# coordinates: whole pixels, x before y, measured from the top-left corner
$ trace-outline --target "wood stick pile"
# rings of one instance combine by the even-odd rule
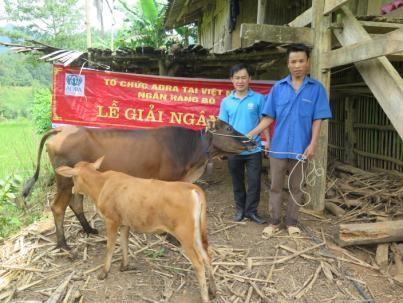
[[[365,171],[343,164],[338,164],[331,170],[329,170],[326,195],[326,207],[330,212],[338,217],[337,223],[360,222],[376,222],[378,217],[383,217],[391,219],[403,216],[403,174],[395,171],[376,170],[372,172]]]
[[[403,174],[396,171],[389,171],[378,169],[368,172],[338,162],[333,168],[329,170],[325,206],[327,210],[335,216],[334,223],[338,224],[334,239],[341,246],[374,245],[376,263],[382,271],[392,275],[397,280],[403,283],[403,268],[402,264],[403,246],[397,243],[403,241]]]

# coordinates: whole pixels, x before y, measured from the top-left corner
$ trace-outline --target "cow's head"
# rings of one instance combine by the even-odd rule
[[[209,120],[207,123],[207,131],[212,134],[212,140],[213,154],[217,155],[232,154],[237,154],[248,150],[252,150],[257,147],[256,142],[243,134],[237,131],[229,124],[221,120],[213,121]]]
[[[88,194],[89,189],[86,182],[85,178],[85,174],[86,170],[98,170],[103,162],[104,156],[97,160],[93,163],[82,161],[78,162],[74,167],[62,166],[55,169],[56,173],[60,175],[65,177],[72,178],[74,183],[72,190],[72,194]]]

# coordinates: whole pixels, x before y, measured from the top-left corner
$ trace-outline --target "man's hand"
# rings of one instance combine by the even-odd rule
[[[305,149],[307,150],[305,150],[303,155],[308,159],[312,159],[314,156],[316,148],[315,145],[311,144]]]

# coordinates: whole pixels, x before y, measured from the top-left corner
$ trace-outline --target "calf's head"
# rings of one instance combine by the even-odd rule
[[[214,122],[210,120],[207,124],[207,131],[213,135],[212,142],[213,147],[217,150],[219,154],[236,154],[240,153],[244,151],[251,150],[255,149],[257,146],[254,140],[249,138],[243,134],[237,131],[229,124],[221,120],[218,120]]]
[[[73,168],[68,166],[62,166],[55,169],[56,173],[62,176],[67,177],[73,179],[74,185],[72,188],[72,194],[88,194],[89,190],[88,185],[84,177],[85,172],[97,170],[99,169],[103,161],[104,157],[101,157],[93,163],[82,161],[78,162]]]

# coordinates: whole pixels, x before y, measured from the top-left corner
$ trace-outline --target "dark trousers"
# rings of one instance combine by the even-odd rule
[[[233,186],[234,198],[237,210],[243,211],[245,216],[246,215],[256,214],[258,205],[260,200],[261,178],[261,172],[262,162],[261,153],[260,152],[248,155],[236,155],[228,158],[228,165],[230,174],[231,174]],[[246,186],[245,183],[245,169],[246,171]]]
[[[279,159],[270,157],[271,187],[269,203],[269,211],[272,224],[276,225],[280,224],[283,193],[284,178],[287,172],[289,174],[296,164],[298,163],[293,172],[290,178],[290,186],[289,190],[292,192],[294,197],[299,204],[302,204],[303,193],[301,190],[301,183],[303,176],[303,166],[307,164],[300,163],[296,160],[288,159]],[[299,206],[294,202],[290,196],[288,200],[285,220],[285,224],[288,226],[297,225],[298,217]]]

